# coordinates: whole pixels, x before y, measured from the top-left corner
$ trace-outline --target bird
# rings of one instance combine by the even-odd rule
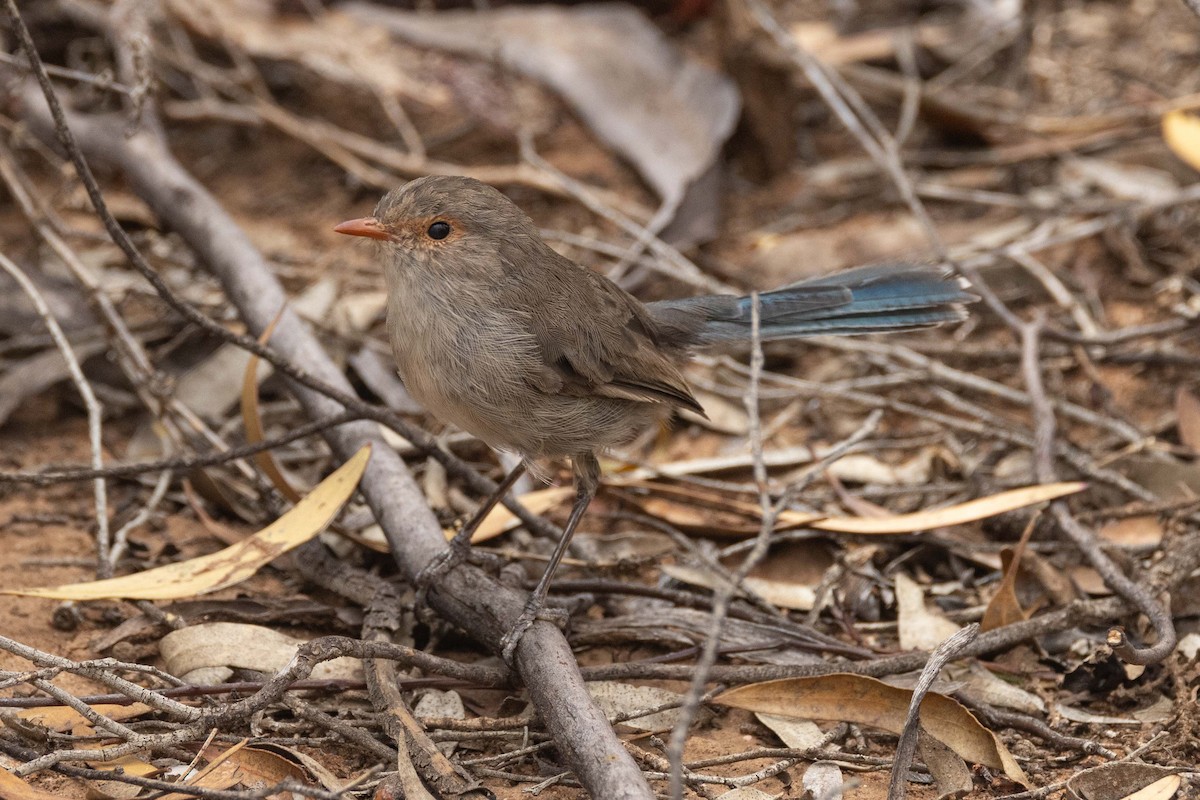
[[[494,447],[523,457],[441,555],[417,574],[421,587],[469,555],[472,533],[522,474],[540,459],[566,458],[571,460],[575,499],[562,535],[522,613],[501,640],[502,657],[510,664],[522,635],[542,613],[552,577],[601,481],[600,453],[627,443],[651,424],[685,409],[704,414],[681,369],[693,353],[750,341],[756,305],[760,341],[900,331],[958,322],[966,317],[966,306],[978,299],[961,280],[944,268],[914,263],[887,263],[860,267],[752,295],[708,295],[644,303],[602,275],[559,254],[546,243],[528,215],[496,188],[465,176],[425,176],[408,182],[384,195],[370,216],[341,222],[333,231],[378,241],[387,292],[386,325],[397,370],[408,391],[431,414]]]

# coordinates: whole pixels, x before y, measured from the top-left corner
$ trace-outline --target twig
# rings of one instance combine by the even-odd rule
[[[46,326],[65,362],[72,380],[80,394],[86,408],[92,468],[96,470],[103,470],[102,417],[102,408],[86,378],[71,346],[41,293],[18,266],[0,252],[0,267],[11,276],[30,299],[38,315]],[[108,515],[108,501],[106,483],[104,477],[97,477],[92,480],[97,528],[97,576],[101,578],[110,577],[112,573],[112,562],[110,556],[110,535]]]
[[[1152,647],[1139,648],[1129,642],[1122,627],[1112,627],[1108,634],[1108,643],[1116,654],[1128,663],[1145,665],[1159,662],[1171,654],[1177,643],[1177,635],[1169,609],[1160,604],[1145,585],[1130,580],[1102,549],[1094,533],[1075,518],[1066,502],[1059,500],[1051,503],[1050,511],[1061,529],[1102,577],[1109,588],[1147,616],[1159,639]],[[1032,322],[1021,324],[1022,348],[1022,373],[1030,399],[1035,422],[1034,466],[1038,481],[1051,482],[1057,478],[1053,458],[1056,423],[1054,412],[1045,392],[1039,361],[1040,334],[1044,325],[1044,317],[1040,315]]]
[[[322,432],[330,428],[359,420],[360,416],[355,411],[343,410],[328,417],[315,420],[293,428],[284,434],[220,452],[188,456],[178,456],[151,461],[126,464],[110,464],[100,469],[77,467],[58,467],[43,471],[26,471],[0,472],[0,486],[7,483],[46,486],[58,483],[105,478],[127,478],[149,473],[168,471],[173,472],[186,472],[196,468],[215,466],[242,459]]]
[[[960,629],[942,642],[930,656],[913,690],[907,714],[897,746],[896,754],[889,781],[888,800],[905,800],[907,785],[907,775],[916,751],[920,729],[920,707],[927,693],[945,665],[978,637],[979,625],[974,623]]]

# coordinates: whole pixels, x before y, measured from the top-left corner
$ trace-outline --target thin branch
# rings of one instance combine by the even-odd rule
[[[83,400],[87,413],[88,429],[92,468],[98,471],[103,470],[102,417],[102,408],[85,376],[70,344],[40,291],[18,266],[5,255],[0,252],[0,267],[11,276],[30,299],[39,317],[46,326],[65,362],[72,380]],[[112,562],[110,558],[110,537],[107,490],[105,478],[98,476],[93,479],[93,490],[97,528],[97,574],[101,579],[112,575]]]

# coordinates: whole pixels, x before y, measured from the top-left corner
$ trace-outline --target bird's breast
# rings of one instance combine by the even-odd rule
[[[397,368],[410,393],[432,414],[473,434],[496,447],[523,451],[523,429],[528,423],[529,409],[535,402],[531,383],[541,366],[539,349],[529,329],[527,312],[499,308],[489,302],[475,303],[472,297],[448,297],[441,293],[416,289],[404,297],[389,291],[388,327]]]

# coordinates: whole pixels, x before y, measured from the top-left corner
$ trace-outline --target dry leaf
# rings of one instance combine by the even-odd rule
[[[23,779],[15,775],[6,768],[0,767],[0,798],[7,800],[62,800],[62,795],[46,791],[33,787]]]
[[[747,786],[743,786],[738,788],[733,789],[718,796],[716,800],[777,800],[776,795],[771,795],[753,787]]]
[[[833,674],[812,678],[794,678],[763,682],[740,687],[718,695],[713,702],[754,711],[825,720],[853,722],[868,725],[899,734],[903,727],[913,692],[891,686],[873,678],[849,674]],[[1029,788],[1028,779],[1000,740],[959,703],[941,694],[929,693],[921,704],[921,723],[924,729],[966,760],[1001,770],[1012,780]]]
[[[1194,169],[1200,170],[1200,120],[1195,115],[1183,110],[1174,110],[1163,116],[1162,123],[1162,135],[1167,146],[1175,155]]]
[[[918,743],[921,759],[926,765],[933,776],[939,792],[938,798],[957,798],[967,795],[973,788],[972,774],[962,757],[935,738],[922,731]]]
[[[775,606],[795,610],[807,611],[813,607],[816,597],[814,587],[748,577],[743,580],[744,588]],[[666,564],[661,567],[663,573],[673,579],[689,585],[715,590],[725,587],[728,583],[722,575],[715,571],[701,566],[677,565]]]
[[[19,718],[55,731],[75,735],[89,735],[94,732],[92,724],[79,712],[67,706],[54,706],[39,708],[20,709],[14,715]],[[114,721],[124,721],[133,719],[154,711],[150,706],[140,703],[129,704],[102,704],[90,706],[92,710]]]
[[[274,673],[286,666],[305,642],[262,626],[228,622],[214,622],[195,625],[169,632],[160,641],[160,651],[168,671],[183,678],[195,670],[217,667],[229,667]],[[321,662],[314,667],[311,677],[315,679],[361,680],[361,662],[357,659],[343,657]]]
[[[224,790],[238,785],[241,781],[241,768],[232,757],[245,747],[248,740],[244,740],[223,751],[218,752],[205,767],[198,772],[190,775],[183,785],[219,790]],[[161,796],[158,800],[190,800],[196,795],[172,792]],[[277,800],[292,800],[293,796],[290,792],[277,798]]]
[[[1194,451],[1200,452],[1200,399],[1185,388],[1181,387],[1176,392],[1176,409],[1179,434],[1182,442]]]
[[[754,714],[758,720],[778,736],[787,747],[797,749],[807,749],[819,747],[825,741],[825,733],[811,720],[762,712]]]
[[[1161,544],[1164,533],[1163,525],[1156,515],[1145,515],[1126,518],[1110,523],[1098,529],[1097,533],[1101,538],[1123,547],[1134,548],[1153,547]]]
[[[1178,785],[1173,782],[1164,782],[1165,778],[1176,777],[1178,769],[1143,763],[1113,762],[1081,771],[1069,780],[1067,786],[1072,795],[1080,800],[1127,800],[1132,797],[1137,797],[1137,793],[1157,784],[1162,784],[1158,791]]]
[[[806,795],[824,800],[842,800],[843,778],[840,767],[835,763],[824,761],[818,761],[810,765],[805,771],[801,780],[801,784],[805,791]]]
[[[587,683],[587,690],[597,705],[608,717],[638,712],[670,703],[682,703],[683,696],[675,692],[654,687],[638,686],[616,681],[597,681]],[[643,731],[662,731],[671,730],[678,720],[679,712],[677,708],[632,718],[619,724]]]
[[[898,614],[898,629],[901,648],[907,650],[932,650],[959,630],[960,626],[945,618],[941,613],[931,610],[926,606],[924,591],[920,585],[903,573],[897,573],[895,577],[895,589]]]
[[[952,40],[954,32],[949,26],[926,24],[913,25],[902,28],[882,28],[848,34],[841,33],[830,22],[804,22],[793,25],[789,31],[793,38],[816,58],[831,66],[894,58],[901,36],[911,36],[918,46],[927,48],[940,46]]]
[[[1135,201],[1149,204],[1162,203],[1175,196],[1179,190],[1178,182],[1167,172],[1142,165],[1126,164],[1106,159],[1077,157],[1067,161],[1060,170],[1061,182],[1068,185],[1081,184],[1095,187],[1117,199]]]
[[[773,547],[769,557],[764,559],[743,581],[744,588],[774,605],[793,610],[810,610],[815,602],[817,589],[826,571],[834,562],[827,545],[818,541],[787,542]],[[705,566],[677,565],[663,565],[662,572],[672,578],[688,584],[715,590],[728,584],[723,575]]]
[[[483,520],[473,535],[471,541],[475,544],[492,539],[517,526],[521,522],[514,514],[501,504],[497,505]],[[542,514],[574,495],[574,489],[569,486],[545,488],[524,494],[517,498],[532,514]],[[451,539],[455,532],[452,528],[444,532],[447,539]]]
[[[1166,776],[1135,792],[1126,796],[1123,800],[1168,800],[1175,795],[1182,783],[1181,777],[1177,774]]]
[[[970,696],[990,705],[1009,708],[1029,714],[1044,714],[1046,710],[1046,703],[1035,694],[1004,680],[977,663],[973,662],[964,668],[953,664],[947,666],[947,672],[953,680],[964,682],[966,691]]]
[[[247,360],[242,382],[241,403],[241,412],[247,443],[256,444],[266,439],[259,410],[257,374],[260,361],[258,356],[252,353]],[[301,494],[284,474],[270,449],[254,454],[253,458],[258,467],[282,495],[292,503],[298,502],[301,498]],[[259,344],[266,345],[285,310],[285,305],[276,315],[264,330],[258,340]]]
[[[1003,492],[941,509],[876,519],[844,518],[826,518],[811,525],[821,530],[861,534],[908,533],[963,524],[980,520],[1021,508],[1080,492],[1087,488],[1087,483],[1070,482],[1030,486]]]
[[[785,510],[779,515],[776,530],[805,527],[834,532],[873,535],[901,534],[964,524],[1079,492],[1087,488],[1087,483],[1073,482],[1029,486],[939,509],[877,518],[835,517]],[[687,486],[618,477],[607,481],[608,486],[636,488],[650,494],[626,495],[647,513],[664,519],[679,528],[736,536],[757,535],[760,526],[761,508],[758,503],[735,499],[723,494]]]
[[[1016,546],[1011,549],[1006,548],[1001,554],[1003,569],[996,593],[989,602],[981,622],[981,631],[987,631],[1027,619],[1029,615],[1022,606],[1016,592],[1016,584],[1026,546],[1036,526],[1037,515],[1026,526]]]
[[[706,411],[704,416],[686,409],[680,415],[689,422],[719,433],[735,436],[747,436],[749,429],[749,418],[744,406],[714,393],[696,389],[692,393]]]
[[[122,577],[54,587],[0,590],[0,594],[11,594],[77,601],[116,598],[153,600],[182,598],[215,591],[240,583],[276,558],[313,538],[326,528],[353,493],[369,460],[370,445],[364,447],[322,482],[300,502],[268,527],[239,543],[212,554]]]

